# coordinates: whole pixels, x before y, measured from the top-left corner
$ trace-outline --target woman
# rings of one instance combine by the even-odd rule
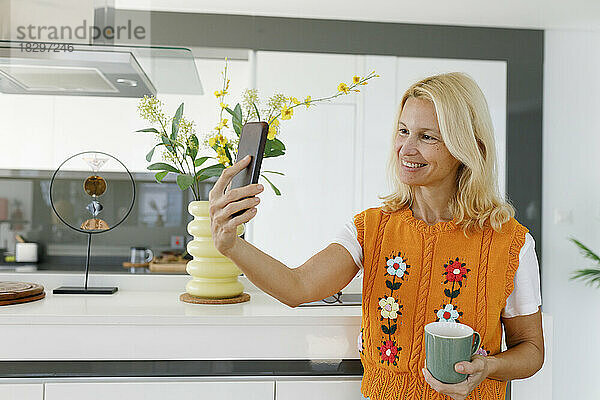
[[[383,206],[366,210],[356,215],[333,243],[297,268],[291,269],[235,235],[236,226],[255,217],[262,185],[251,185],[229,191],[225,190],[232,177],[249,163],[244,159],[224,171],[209,195],[212,230],[215,245],[220,252],[235,262],[251,281],[266,292],[291,307],[325,298],[345,287],[359,271],[363,270],[363,315],[358,349],[364,369],[361,392],[372,400],[410,399],[505,399],[506,381],[531,376],[542,367],[544,355],[538,272],[533,239],[525,228],[515,220],[513,207],[500,196],[497,186],[496,161],[492,123],[483,93],[472,79],[460,72],[429,77],[412,85],[405,93],[401,101],[391,148],[389,171],[395,192],[383,198]],[[482,349],[470,362],[456,363],[455,371],[469,375],[466,381],[451,386],[435,380],[424,367],[423,327],[433,321],[459,322],[469,325],[482,335]],[[501,352],[502,324],[506,335],[507,351]],[[250,209],[232,220],[231,214],[244,209]]]

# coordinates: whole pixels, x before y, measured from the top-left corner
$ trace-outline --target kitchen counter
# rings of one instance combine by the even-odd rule
[[[357,359],[356,339],[360,329],[361,317],[361,306],[335,306],[290,308],[259,290],[244,277],[239,277],[251,297],[250,302],[230,305],[199,305],[184,303],[178,300],[190,276],[118,275],[90,274],[90,286],[119,286],[119,291],[113,295],[52,295],[52,288],[64,285],[83,285],[83,274],[16,274],[2,273],[0,281],[20,281],[40,283],[46,287],[46,298],[35,302],[0,307],[0,321],[3,339],[0,343],[0,361],[19,360],[255,360],[304,360]],[[356,278],[343,290],[348,293],[360,293],[361,278]]]

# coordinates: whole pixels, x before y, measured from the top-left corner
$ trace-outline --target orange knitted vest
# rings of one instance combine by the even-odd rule
[[[392,213],[385,213],[379,208],[370,208],[356,215],[354,221],[364,258],[363,295],[360,357],[364,368],[361,392],[372,400],[422,400],[451,398],[435,391],[425,382],[421,370],[425,364],[424,325],[436,321],[459,322],[470,326],[480,333],[482,340],[482,351],[491,356],[501,352],[502,329],[500,316],[514,285],[513,280],[519,261],[519,252],[525,241],[525,235],[528,230],[513,218],[502,226],[500,233],[487,226],[482,230],[469,232],[467,239],[455,220],[431,225],[415,218],[408,207]],[[506,382],[486,379],[469,395],[468,400],[505,399]]]

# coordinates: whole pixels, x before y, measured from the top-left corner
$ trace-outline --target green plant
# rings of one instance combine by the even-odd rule
[[[590,268],[582,269],[575,271],[570,279],[572,280],[576,279],[580,279],[584,281],[589,285],[596,284],[600,287],[600,268]],[[579,248],[583,256],[596,262],[598,265],[600,267],[600,257],[580,242],[574,238],[569,238],[570,241],[576,244]]]
[[[168,173],[177,173],[177,183],[182,190],[191,189],[194,194],[195,200],[199,200],[199,182],[208,178],[221,175],[222,171],[233,164],[237,154],[237,148],[243,125],[251,121],[264,121],[268,123],[269,129],[263,156],[265,158],[281,156],[285,154],[285,145],[278,137],[281,131],[281,122],[292,118],[295,109],[300,106],[310,107],[319,102],[328,101],[340,96],[359,91],[358,86],[366,85],[370,79],[378,77],[374,71],[364,77],[354,76],[351,83],[339,83],[335,94],[325,97],[313,99],[307,95],[303,101],[277,93],[268,98],[266,103],[262,106],[256,89],[246,89],[242,95],[243,101],[231,108],[225,103],[229,90],[230,81],[227,77],[227,61],[222,73],[223,79],[222,88],[214,93],[219,103],[219,121],[215,128],[200,141],[194,130],[194,124],[183,116],[183,102],[179,107],[173,117],[169,119],[165,117],[160,100],[152,96],[142,98],[138,106],[138,110],[141,117],[153,124],[158,125],[158,129],[153,127],[135,131],[157,134],[158,142],[146,156],[146,161],[151,162],[155,149],[163,146],[163,162],[150,164],[147,169],[158,171],[155,175],[156,181],[161,182]],[[277,196],[281,194],[280,190],[263,174],[267,173],[285,175],[281,172],[265,170],[259,175],[266,180]],[[214,151],[216,156],[197,157],[200,145]],[[208,167],[200,168],[209,159],[214,159],[217,163]],[[223,117],[228,114],[231,116],[231,127],[228,119]],[[170,134],[166,131],[170,125]]]

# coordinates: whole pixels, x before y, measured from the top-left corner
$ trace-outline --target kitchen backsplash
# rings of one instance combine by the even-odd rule
[[[51,207],[49,191],[52,171],[32,170],[0,170],[0,249],[9,256],[15,254],[16,234],[39,244],[38,270],[75,271],[84,270],[87,235],[71,229],[58,219]],[[187,224],[193,217],[187,213],[187,205],[192,199],[189,191],[181,192],[173,177],[167,177],[163,183],[157,183],[152,173],[133,173],[137,196],[131,212],[124,222],[109,232],[92,235],[91,271],[128,272],[121,264],[129,259],[130,247],[148,247],[157,255],[162,251],[171,250],[183,252],[185,243],[191,238],[186,231]],[[83,182],[75,177],[55,181],[53,188],[53,198],[55,206],[58,210],[76,220],[89,213],[85,208],[85,202],[78,198]],[[125,179],[113,178],[109,182],[111,190],[107,199],[104,195],[102,201],[110,206],[103,208],[100,218],[115,221],[128,210],[131,199],[131,182]],[[200,184],[200,199],[207,200],[216,177]],[[184,241],[177,248],[175,236],[183,237]],[[10,265],[1,257],[0,265]]]

